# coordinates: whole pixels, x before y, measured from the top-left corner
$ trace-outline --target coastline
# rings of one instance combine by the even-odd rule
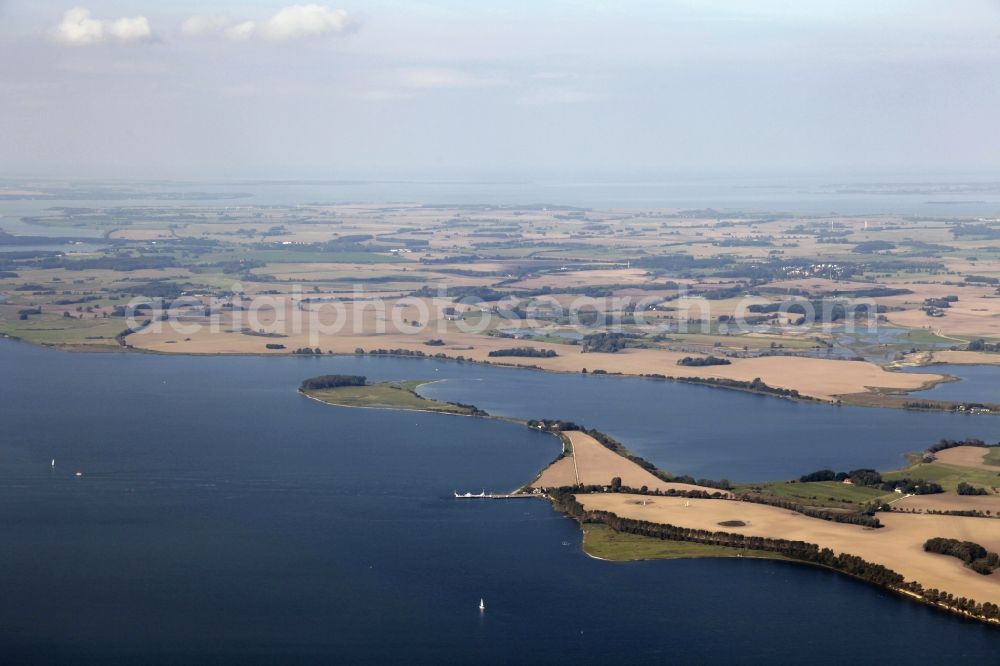
[[[466,363],[493,367],[571,375],[582,374],[575,371],[542,367],[536,364],[524,364],[481,360],[446,356],[385,353],[381,354],[334,351],[317,355],[301,355],[285,352],[256,352],[244,351],[222,352],[170,351],[131,346],[117,347],[110,345],[69,345],[37,343],[4,333],[3,338],[26,344],[71,353],[115,353],[130,352],[166,356],[219,357],[298,357],[305,358],[328,357],[389,357],[401,359],[417,359]],[[870,404],[850,396],[874,396],[871,401],[885,395],[911,396],[918,401],[917,392],[929,389],[941,383],[961,380],[949,375],[942,375],[938,378],[926,381],[918,388],[903,392],[888,388],[869,388],[866,393],[836,395],[831,398],[818,397],[805,394],[787,396],[776,391],[788,390],[778,386],[764,385],[772,390],[762,390],[725,383],[731,381],[738,384],[742,380],[728,380],[724,378],[671,376],[661,374],[592,371],[587,374],[605,377],[621,377],[691,384],[729,390],[798,402],[839,406],[843,404],[854,406],[907,409],[900,404]],[[882,368],[887,372],[899,372],[890,366]],[[950,411],[944,407],[927,411]]]

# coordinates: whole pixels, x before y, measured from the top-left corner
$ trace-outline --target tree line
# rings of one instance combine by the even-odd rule
[[[368,385],[366,376],[354,375],[329,374],[306,379],[300,384],[300,390],[318,390],[351,386],[355,387]]]
[[[616,353],[626,347],[629,340],[637,338],[635,334],[602,332],[586,335],[581,339],[582,353],[594,352],[601,353]]]
[[[957,494],[967,496],[984,496],[989,494],[989,491],[981,487],[975,487],[966,482],[962,481],[957,484]]]
[[[728,365],[732,363],[729,359],[717,357],[713,355],[710,355],[706,357],[683,357],[677,361],[677,365],[691,367],[697,367],[723,365]]]
[[[945,492],[940,484],[922,479],[905,478],[897,480],[885,481],[877,470],[865,468],[842,472],[835,472],[829,469],[820,470],[800,476],[799,481],[803,483],[831,481],[843,482],[848,481],[855,486],[876,487],[887,492],[898,490],[905,493],[919,495],[940,493]]]
[[[558,355],[556,351],[549,349],[539,349],[529,346],[524,347],[509,348],[493,350],[488,353],[488,357],[520,357],[549,358],[555,357]]]
[[[963,541],[951,538],[935,537],[926,541],[923,549],[927,552],[948,555],[960,559],[972,570],[982,575],[991,575],[1000,565],[1000,555],[994,552],[989,551],[984,547],[977,543],[969,541]]]
[[[966,446],[975,447],[984,447],[997,446],[986,443],[980,439],[972,438],[961,440],[942,439],[925,449],[925,453],[932,454],[948,449]]]

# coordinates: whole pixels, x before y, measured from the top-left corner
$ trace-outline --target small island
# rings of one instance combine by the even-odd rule
[[[438,401],[425,398],[416,393],[416,388],[432,382],[424,380],[392,381],[369,383],[365,376],[332,374],[310,378],[303,381],[299,389],[300,393],[316,400],[334,405],[353,407],[435,412],[467,416],[489,416],[487,412],[469,404]]]

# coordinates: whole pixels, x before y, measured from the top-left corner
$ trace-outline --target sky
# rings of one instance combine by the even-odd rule
[[[76,0],[0,0],[0,177],[123,178],[430,179],[635,179],[728,176],[762,177],[808,175],[903,179],[934,173],[1000,178],[1000,0],[898,1],[661,0],[348,1],[295,3],[289,0]]]

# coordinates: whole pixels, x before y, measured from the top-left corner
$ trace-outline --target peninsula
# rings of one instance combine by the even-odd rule
[[[733,484],[727,481],[675,476],[632,454],[624,445],[607,435],[564,420],[531,420],[524,425],[559,437],[563,449],[556,459],[516,493],[545,497],[582,526],[584,551],[607,560],[671,559],[691,557],[760,557],[790,560],[828,567],[946,610],[992,623],[1000,623],[1000,578],[993,574],[1000,566],[1000,446],[978,441],[943,441],[914,456],[909,467],[889,472],[863,469],[845,471],[817,470],[790,481]],[[423,381],[368,383],[363,376],[329,375],[305,380],[300,391],[311,398],[340,406],[431,411],[455,415],[489,416],[475,407],[426,399],[415,393]],[[961,557],[943,553],[936,542],[961,544]],[[982,552],[978,558],[964,555],[969,552]]]

